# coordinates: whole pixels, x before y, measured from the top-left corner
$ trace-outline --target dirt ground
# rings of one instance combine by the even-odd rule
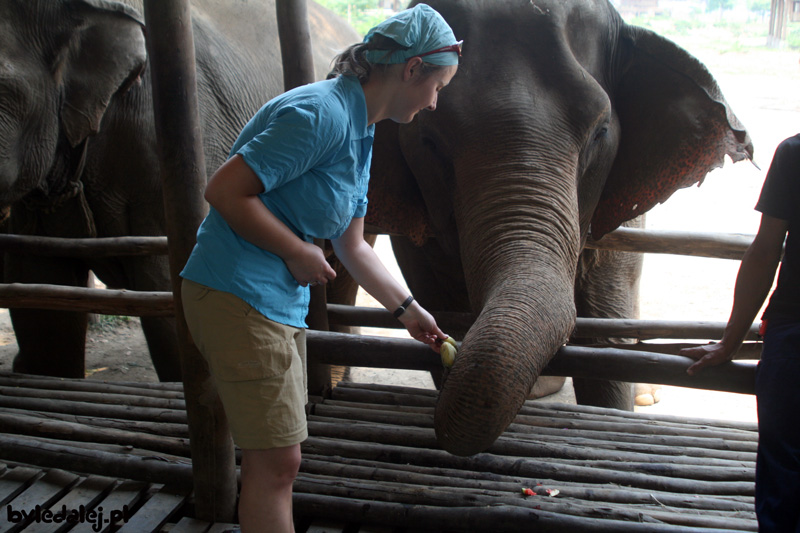
[[[755,234],[759,219],[753,208],[775,147],[783,139],[800,131],[800,53],[787,51],[750,51],[723,54],[703,48],[702,42],[679,42],[705,63],[717,79],[732,108],[748,129],[756,147],[756,161],[761,170],[748,163],[730,164],[710,174],[702,187],[683,190],[648,214],[649,228]],[[652,254],[646,257],[642,288],[642,318],[726,321],[729,312],[738,262]],[[117,381],[156,381],[138,319],[101,317],[91,326],[87,342],[87,378]],[[659,404],[637,410],[700,417],[755,420],[755,399],[750,396],[665,387]],[[355,369],[353,378],[358,381],[407,384],[413,386],[432,387],[431,381],[425,373],[387,370]],[[7,310],[0,310],[0,371],[10,371],[16,345]],[[386,239],[380,239],[377,249],[391,269],[399,275]],[[569,382],[556,400],[572,401]],[[367,295],[362,294],[357,303],[361,305],[376,305]],[[365,330],[369,334],[388,333]],[[401,336],[405,332],[387,332]]]

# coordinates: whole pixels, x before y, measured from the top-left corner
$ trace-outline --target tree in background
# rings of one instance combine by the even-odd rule
[[[404,7],[405,3],[401,4],[398,0],[317,0],[320,4],[334,12],[346,20],[360,35],[364,35],[368,30]]]
[[[770,11],[771,4],[771,0],[747,0],[746,4],[748,10],[756,14],[761,20],[763,22]]]
[[[788,24],[789,15],[791,8],[791,0],[771,0],[769,33],[767,43],[770,48],[779,48],[785,45],[789,37]]]
[[[724,10],[731,10],[734,6],[734,0],[707,0],[706,7],[706,12],[711,12],[717,10],[719,11],[720,21],[722,21],[724,17]]]

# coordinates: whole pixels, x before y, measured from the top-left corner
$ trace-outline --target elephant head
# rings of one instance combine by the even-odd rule
[[[679,188],[700,182],[711,169],[722,165],[726,154],[736,161],[753,156],[751,142],[705,67],[681,48],[647,30],[627,25],[606,0],[431,0],[464,43],[462,63],[455,78],[441,94],[436,112],[420,114],[410,125],[378,124],[367,222],[412,239],[418,252],[400,254],[399,263],[416,296],[431,310],[470,310],[478,317],[463,339],[458,357],[440,393],[435,416],[436,435],[444,449],[462,456],[488,448],[513,420],[543,368],[572,333],[575,321],[574,282],[578,258],[589,231],[596,239],[663,201]],[[424,255],[427,266],[408,265]]]
[[[14,233],[66,238],[165,235],[165,222],[150,78],[147,69],[143,0],[0,0],[0,209],[11,205],[8,230]],[[211,175],[225,160],[239,132],[261,105],[284,90],[275,1],[191,0],[198,105],[207,175]],[[171,291],[167,257],[49,258],[0,252],[0,273],[4,282],[86,286],[90,269],[106,286],[142,291]],[[13,369],[20,372],[76,377],[84,375],[85,312],[10,309],[19,351]],[[317,77],[323,80],[336,53],[359,39],[354,30],[326,9],[310,1],[308,12]],[[142,325],[156,369],[162,381],[181,379],[174,322],[166,317],[142,317]]]
[[[137,11],[122,4],[100,0],[33,2],[20,0],[0,2],[0,19],[5,29],[0,34],[0,93],[3,103],[3,127],[0,132],[0,205],[10,205],[36,190],[45,195],[60,194],[71,178],[79,173],[83,164],[83,144],[89,136],[97,133],[106,110],[113,96],[126,91],[145,69],[146,57],[143,21]]]

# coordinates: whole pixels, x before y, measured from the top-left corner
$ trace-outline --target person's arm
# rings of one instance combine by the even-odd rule
[[[249,242],[282,258],[292,274],[301,285],[305,286],[309,283],[324,283],[336,277],[335,272],[326,261],[322,250],[316,245],[306,242],[298,237],[264,205],[258,195],[264,191],[264,186],[257,176],[240,155],[235,155],[223,164],[210,179],[205,190],[205,199],[213,206],[236,233]]]
[[[730,317],[720,343],[680,350],[680,354],[698,360],[686,370],[688,374],[692,375],[707,366],[714,366],[730,360],[741,345],[754,321],[772,286],[777,268],[780,261],[785,237],[789,222],[763,214],[757,236],[744,255],[737,277],[734,292],[734,301]]]
[[[404,302],[409,295],[407,290],[401,286],[387,270],[373,249],[363,238],[364,218],[354,218],[342,236],[331,241],[336,255],[355,281],[387,309],[393,312]],[[433,317],[414,300],[399,318],[412,337],[429,345],[438,353],[438,347],[435,343],[437,338],[443,339],[447,337],[438,327]]]

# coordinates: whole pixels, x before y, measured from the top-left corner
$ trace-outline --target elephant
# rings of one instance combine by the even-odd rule
[[[0,18],[3,22],[0,51],[0,207],[11,207],[7,230],[16,234],[73,238],[165,235],[165,228],[142,6],[142,1],[84,0],[0,0]],[[284,90],[274,1],[193,0],[191,5],[196,62],[197,88],[207,176],[223,163],[240,130],[261,105]],[[146,291],[172,291],[166,257],[127,257],[80,259],[34,257],[8,253],[4,259],[4,281],[12,282],[86,286],[90,270],[109,287]],[[19,349],[12,368],[17,372],[83,378],[87,314],[76,312],[10,309]],[[317,79],[324,79],[335,54],[361,39],[349,25],[326,9],[311,1],[308,10]],[[159,380],[173,382],[181,379],[174,319],[142,316],[141,323]]]
[[[463,41],[463,56],[457,74],[441,94],[435,112],[421,113],[411,124],[378,123],[376,130],[366,223],[390,232],[397,261],[413,294],[427,310],[470,312],[477,318],[462,338],[458,355],[439,392],[433,421],[439,446],[456,455],[471,455],[487,449],[514,419],[543,369],[574,331],[577,316],[630,316],[636,312],[635,278],[642,261],[615,253],[584,249],[588,235],[598,239],[627,221],[633,221],[677,190],[703,181],[709,171],[722,165],[727,154],[734,162],[753,158],[753,144],[705,66],[679,46],[649,30],[627,24],[607,0],[429,0]],[[578,402],[630,409],[630,385],[583,379],[575,384]]]

